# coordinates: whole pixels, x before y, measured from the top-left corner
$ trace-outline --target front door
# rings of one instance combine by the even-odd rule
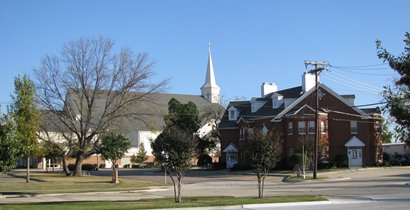
[[[362,166],[362,151],[361,147],[349,147],[348,150],[348,155],[349,167],[352,166]]]
[[[238,163],[238,154],[236,153],[227,152],[226,157],[226,168],[228,168],[229,169],[234,167],[234,165]]]

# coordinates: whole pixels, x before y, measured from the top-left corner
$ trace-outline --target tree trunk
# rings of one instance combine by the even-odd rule
[[[170,176],[170,177],[173,183],[174,189],[174,199],[176,203],[177,201],[177,194],[176,187],[176,183],[173,176],[172,175],[171,173]]]
[[[63,171],[65,172],[66,176],[70,176],[71,174],[71,173],[67,165],[67,159],[66,155],[62,155],[62,157]]]
[[[50,172],[48,171],[49,165],[48,163],[49,159],[46,159],[45,164],[46,162],[46,173]]]
[[[29,183],[30,181],[30,158],[31,157],[27,156],[27,161],[26,176],[26,183]]]
[[[82,176],[82,166],[83,156],[80,154],[78,154],[76,158],[75,167],[74,173],[73,176]]]
[[[178,173],[180,174],[177,174],[178,184],[178,191],[177,189],[178,193],[178,203],[181,203],[182,202],[181,191],[181,184],[182,174]]]
[[[266,172],[262,175],[262,179],[261,194],[261,198],[265,197],[264,196],[264,189],[265,177],[266,179],[267,172]]]
[[[112,176],[112,183],[119,183],[118,171],[116,170],[115,163],[116,163],[114,160],[112,167],[113,171]]]
[[[55,170],[55,165],[54,167],[55,163],[54,159],[52,159],[52,171],[54,174]]]
[[[262,188],[261,179],[261,175],[258,171],[257,173],[258,185],[258,198],[262,198]]]

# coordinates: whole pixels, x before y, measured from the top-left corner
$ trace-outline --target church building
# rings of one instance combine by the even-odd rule
[[[216,84],[215,74],[212,61],[211,51],[209,46],[208,54],[208,58],[205,81],[200,89],[201,93],[200,95],[193,95],[174,93],[156,93],[149,96],[148,100],[138,102],[138,106],[131,107],[133,112],[139,113],[143,113],[139,120],[123,117],[113,123],[112,127],[117,128],[122,131],[131,142],[132,146],[127,152],[124,158],[123,158],[117,163],[120,168],[125,167],[130,167],[132,164],[130,160],[132,155],[136,154],[138,151],[140,146],[143,145],[149,158],[146,162],[153,162],[154,160],[150,143],[151,140],[155,140],[165,126],[164,116],[168,114],[168,102],[173,98],[184,104],[191,102],[196,105],[200,115],[208,108],[211,106],[219,106],[220,98],[220,87]],[[106,169],[107,168],[111,167],[111,162],[101,159],[101,156],[97,155],[93,155],[83,161],[83,164],[105,164]],[[208,134],[212,128],[209,123],[204,122],[198,132],[200,136],[204,136]],[[55,137],[53,140],[60,142],[64,142],[61,137],[59,137],[58,131],[49,126],[48,131],[51,135]],[[76,100],[68,92],[67,94],[66,100],[68,104]],[[44,158],[40,167],[45,168],[47,162]],[[67,161],[70,164],[74,164],[74,158]],[[100,103],[104,103],[102,98]],[[129,93],[132,94],[139,94],[137,93]]]

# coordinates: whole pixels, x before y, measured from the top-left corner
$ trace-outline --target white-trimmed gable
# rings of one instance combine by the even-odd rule
[[[364,112],[356,107],[352,107],[352,105],[349,101],[345,99],[335,92],[325,85],[323,84],[319,84],[319,87],[325,90],[331,94],[333,96],[343,103],[347,106],[352,108],[354,110],[363,118],[369,118],[369,115],[368,115]],[[315,91],[315,88],[313,88],[306,92],[300,97],[287,107],[273,119],[270,121],[274,122],[279,120],[286,114],[291,110],[304,99]]]
[[[236,121],[238,119],[239,115],[239,110],[232,106],[229,108],[228,109],[228,117],[229,121]]]
[[[280,107],[283,103],[283,95],[277,93],[273,93],[271,98],[272,100],[272,108],[275,109]]]
[[[315,109],[314,109],[308,105],[306,104],[304,105],[296,111],[295,111],[294,115],[298,114],[298,113],[306,108],[307,109],[313,112],[314,113],[315,113]]]
[[[233,143],[229,144],[223,151],[224,152],[235,153],[239,152],[238,146],[237,148]]]
[[[343,146],[348,147],[364,147],[365,145],[362,141],[355,136],[354,136]]]
[[[267,103],[264,101],[258,101],[256,97],[253,97],[250,102],[251,102],[251,112],[253,113],[257,112],[260,108],[264,106]]]

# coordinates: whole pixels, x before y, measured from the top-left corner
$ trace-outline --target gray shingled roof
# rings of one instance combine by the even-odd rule
[[[213,104],[201,96],[197,95],[176,94],[156,93],[151,95],[150,95],[145,99],[137,102],[135,106],[129,107],[133,113],[141,113],[140,120],[135,119],[130,117],[125,117],[118,119],[113,122],[113,126],[126,130],[131,131],[158,131],[162,130],[165,124],[163,119],[164,115],[168,114],[168,103],[173,97],[179,101],[184,104],[191,102],[197,105],[200,116],[206,107],[213,106],[221,106],[218,104]],[[41,124],[45,127],[51,130],[55,130],[52,125],[49,121],[55,119],[55,117],[51,116],[50,113],[44,112],[48,114],[44,116]],[[96,102],[100,104],[105,103],[104,97],[99,97]],[[131,92],[128,94],[141,94]],[[96,110],[96,114],[102,110]],[[99,108],[102,107],[97,105],[97,109]],[[70,100],[70,97],[67,97],[67,100]]]
[[[271,93],[262,98],[257,98],[256,101],[266,101],[265,105],[260,108],[260,109],[253,113],[251,111],[251,101],[233,101],[229,103],[228,108],[232,106],[239,110],[239,117],[240,117],[247,121],[252,121],[259,118],[272,116],[272,118],[284,110],[284,105],[274,109],[272,107],[272,100],[271,98],[274,93]],[[281,95],[285,98],[299,98],[302,94],[302,86],[300,86],[282,90],[275,92]],[[237,127],[236,121],[229,121],[228,111],[226,110],[224,115],[218,128],[228,128]]]

